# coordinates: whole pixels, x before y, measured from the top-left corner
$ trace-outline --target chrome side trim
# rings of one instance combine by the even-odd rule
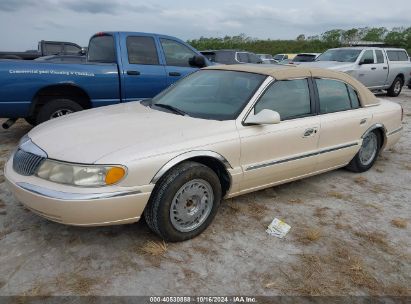
[[[103,193],[72,193],[53,190],[41,187],[27,183],[21,182],[23,183],[17,183],[15,184],[23,189],[31,192],[48,198],[64,200],[70,201],[75,200],[91,200],[117,197],[138,194],[142,191],[137,190]]]
[[[388,133],[387,132],[387,131],[384,125],[379,123],[377,123],[368,128],[364,134],[363,134],[361,138],[365,138],[370,132],[376,129],[381,128],[384,130],[384,134]]]
[[[32,141],[28,136],[24,136],[26,137],[23,137],[19,146],[20,149],[24,151],[32,154],[37,155],[41,157],[46,158],[48,157],[47,153],[35,144]]]
[[[228,161],[220,154],[216,152],[207,150],[194,150],[196,151],[192,151],[186,152],[175,157],[169,161],[164,165],[160,168],[153,178],[150,183],[154,184],[155,183],[170,169],[174,166],[183,161],[191,158],[198,157],[210,157],[216,159],[222,163],[226,168],[227,169],[232,168],[232,167]]]
[[[320,150],[315,152],[307,153],[302,155],[286,158],[276,160],[265,163],[254,165],[247,167],[245,171],[249,171],[259,169],[270,166],[287,162],[301,159],[318,155],[335,151],[351,147],[356,146],[360,143],[356,142],[352,143],[338,146],[330,148]]]
[[[402,125],[401,127],[394,130],[386,134],[388,136],[392,135],[399,132],[403,130],[403,129]]]

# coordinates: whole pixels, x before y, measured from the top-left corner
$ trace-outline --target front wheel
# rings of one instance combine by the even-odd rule
[[[145,219],[150,229],[166,241],[174,242],[187,240],[193,238],[203,232],[210,224],[217,212],[222,196],[221,184],[218,177],[215,172],[208,167],[199,163],[188,161],[178,165],[165,175],[157,184],[146,208],[144,212]]]
[[[351,171],[360,173],[368,170],[372,167],[376,160],[378,156],[380,150],[381,144],[382,139],[380,134],[376,129],[367,134],[363,139],[362,145],[359,151],[347,166],[347,169]]]
[[[391,97],[397,97],[401,92],[402,88],[404,84],[404,83],[401,77],[397,76],[391,86],[387,91],[387,95]]]
[[[83,107],[76,102],[72,100],[68,99],[57,99],[50,101],[43,105],[38,112],[36,119],[36,124],[39,124],[48,120],[56,118],[70,114],[79,111],[83,110]]]

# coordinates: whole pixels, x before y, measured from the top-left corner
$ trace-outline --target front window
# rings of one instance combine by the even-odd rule
[[[265,109],[273,110],[279,113],[282,120],[306,116],[311,114],[311,105],[310,94],[307,79],[298,79],[292,80],[277,81],[268,88],[255,107],[255,112],[256,114]]]
[[[360,54],[362,50],[358,49],[330,49],[332,50],[328,50],[318,57],[316,61],[329,61],[348,62],[355,62]]]
[[[190,67],[189,60],[197,54],[192,50],[186,46],[176,41],[168,39],[161,38],[160,40],[165,56],[167,66],[173,66]]]
[[[203,70],[194,73],[180,81],[153,98],[152,103],[152,108],[163,109],[165,105],[176,109],[190,116],[204,119],[225,120],[231,120],[236,119],[245,106],[267,76],[258,74],[243,72],[215,70]]]
[[[374,63],[374,54],[373,50],[366,50],[362,56],[360,62],[363,62]]]

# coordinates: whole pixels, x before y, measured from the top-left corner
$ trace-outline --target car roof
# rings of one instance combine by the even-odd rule
[[[233,71],[246,72],[270,76],[278,80],[286,80],[292,78],[297,78],[314,77],[339,80],[349,84],[356,89],[359,95],[363,106],[371,106],[379,103],[378,100],[371,91],[366,88],[362,83],[345,73],[337,71],[326,69],[310,67],[303,67],[299,65],[280,65],[282,64],[274,65],[250,64],[237,64],[233,65],[219,65],[203,68],[203,70],[218,70]]]

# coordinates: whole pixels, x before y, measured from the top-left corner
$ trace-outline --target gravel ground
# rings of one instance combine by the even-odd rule
[[[6,187],[2,173],[3,165],[19,139],[31,128],[21,120],[9,130],[0,130],[0,295],[187,295],[191,294],[214,295],[411,295],[411,204],[411,91],[405,88],[400,97],[390,99],[403,105],[405,116],[403,137],[393,150],[383,152],[372,170],[362,174],[353,174],[343,169],[224,201],[214,222],[201,236],[183,243],[165,244],[149,231],[144,221],[130,225],[90,228],[79,228],[66,226],[45,220],[28,211],[14,198]],[[281,218],[293,227],[283,240],[268,236],[264,230],[274,217]]]

